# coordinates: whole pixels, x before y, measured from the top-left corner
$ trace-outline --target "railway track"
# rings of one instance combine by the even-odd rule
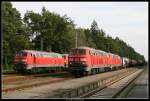
[[[3,87],[2,91],[4,92],[8,92],[12,91],[25,89],[31,87],[39,86],[49,84],[58,82],[67,80],[73,78],[73,76],[68,73],[64,72],[63,73],[49,74],[48,73],[44,74],[40,74],[25,76],[24,76],[8,77],[6,80],[6,77],[3,81]]]
[[[136,76],[134,73],[139,74],[136,72],[140,72],[139,69],[135,68],[130,68],[126,69],[110,72],[100,74],[73,79],[71,78],[66,79],[66,81],[60,82],[56,80],[60,80],[59,79],[55,79],[54,81],[51,79],[50,78],[48,82],[48,79],[39,79],[35,82],[36,81],[32,81],[33,84],[33,82],[35,83],[26,88],[33,87],[34,88],[32,88],[23,90],[21,90],[25,88],[21,88],[13,89],[16,91],[12,92],[13,90],[8,91],[4,91],[3,93],[3,97],[6,98],[94,98],[94,95],[95,94],[101,91],[101,92],[105,92],[103,91],[105,88],[109,88],[109,89],[106,91],[111,93],[113,91],[114,92],[118,90],[111,87],[109,86],[117,83],[119,85],[117,82],[124,80],[125,82],[129,81],[126,79],[126,80],[122,78],[126,78],[127,78],[133,74]],[[95,96],[96,98],[100,98],[102,97],[96,96]],[[38,84],[36,88],[32,86],[36,86],[36,84]],[[56,83],[52,83],[51,85],[51,82],[55,82],[56,81]],[[39,85],[43,85],[44,86],[39,86]],[[102,99],[104,97],[103,95]],[[107,98],[106,95],[105,97]],[[133,75],[132,77],[134,77]],[[109,94],[111,95],[113,94]],[[63,81],[63,78],[62,79]],[[71,80],[68,80],[69,79]],[[29,84],[29,81],[28,82]],[[40,83],[42,84],[39,84]],[[49,85],[46,85],[47,84]]]
[[[77,88],[68,90],[66,88],[66,92],[65,90],[59,93],[59,91],[54,95],[50,96],[53,98],[53,97],[56,98],[108,98],[117,97],[115,96],[119,94],[118,93],[129,83],[133,81],[132,80],[136,78],[143,70],[135,69],[129,69],[125,71],[114,75],[109,77],[109,76],[105,78],[99,79],[98,81],[90,83],[91,84],[87,84]]]
[[[27,75],[15,74],[9,75],[11,74],[7,75],[6,75],[2,77],[4,79],[2,79],[4,84],[5,83],[6,83],[19,81],[29,79],[33,79],[39,77],[53,76],[57,75],[61,75],[68,74],[67,72],[59,72],[61,73],[57,73],[49,74],[51,73],[37,74]]]
[[[116,80],[113,80],[109,82],[102,88],[96,89],[81,96],[79,97],[84,98],[117,98],[118,95],[127,87],[128,87],[128,85],[134,81],[143,71],[144,70],[138,70],[136,71],[132,71],[122,75],[122,76],[119,77],[119,75]]]

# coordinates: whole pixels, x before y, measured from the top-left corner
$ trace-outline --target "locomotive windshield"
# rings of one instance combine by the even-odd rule
[[[21,51],[16,55],[19,56],[17,55],[22,56],[24,57],[27,56],[27,53],[23,51]]]
[[[79,54],[79,55],[83,55],[87,52],[83,49],[73,49],[71,52],[72,55]]]

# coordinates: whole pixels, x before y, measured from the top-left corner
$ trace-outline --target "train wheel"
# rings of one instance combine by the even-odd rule
[[[97,68],[97,75],[99,72],[99,68]]]
[[[27,75],[28,74],[32,74],[32,70],[26,70]]]
[[[96,74],[96,69],[93,69],[92,74]]]
[[[109,68],[107,67],[104,68],[106,73],[107,72],[109,71]]]
[[[101,69],[99,67],[98,70],[99,74],[101,71]]]
[[[107,72],[107,68],[104,68],[104,71]]]
[[[90,73],[92,76],[94,73],[93,68]]]
[[[33,75],[36,71],[36,70],[34,67],[31,71]]]
[[[74,74],[75,78],[78,78],[79,76],[80,75]]]
[[[97,68],[95,68],[95,74],[97,74]]]
[[[88,71],[85,71],[84,74],[84,76],[87,76],[88,75]]]

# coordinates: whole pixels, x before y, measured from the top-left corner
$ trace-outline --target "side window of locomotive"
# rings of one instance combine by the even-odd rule
[[[41,57],[43,57],[41,53],[40,56]]]
[[[73,48],[70,52],[71,55],[75,55],[76,54],[76,50],[74,49]]]
[[[54,58],[53,54],[51,54],[51,57]]]
[[[85,50],[81,49],[77,52],[81,55],[83,55],[87,52]]]
[[[93,55],[91,50],[90,52],[89,50],[91,56],[92,55]]]
[[[91,55],[91,51],[89,51],[90,56]]]
[[[48,54],[48,57],[51,58],[51,54]]]
[[[56,58],[56,55],[53,55],[54,58]]]
[[[25,56],[23,57],[27,56],[27,53],[25,52],[21,52],[23,51],[19,52],[20,57],[21,56]]]
[[[47,59],[48,58],[48,54],[46,54]]]
[[[97,52],[95,51],[94,55],[95,53],[95,56],[97,56]]]
[[[97,52],[97,56],[99,56],[99,52]]]
[[[58,58],[57,54],[56,56],[55,54],[55,58]]]
[[[43,55],[46,59],[46,54],[44,54]]]
[[[37,57],[41,56],[39,55],[41,54],[37,53]]]
[[[95,55],[95,53],[96,52],[92,51],[92,55]]]
[[[52,58],[52,54],[50,54],[50,58]]]
[[[96,56],[96,52],[94,52],[95,57]]]

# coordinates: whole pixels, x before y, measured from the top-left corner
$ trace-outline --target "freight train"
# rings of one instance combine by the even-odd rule
[[[86,47],[79,47],[77,48],[73,48],[70,52],[69,54],[62,54],[51,52],[47,52],[31,50],[22,50],[17,53],[15,59],[14,63],[15,67],[14,65],[15,72],[16,71],[20,73],[24,72],[31,73],[37,73],[42,71],[46,72],[63,71],[68,71],[73,74],[76,75],[85,75],[98,73],[102,71],[107,71],[125,68],[134,66],[139,65],[143,65],[143,63],[141,60],[137,61],[129,59],[125,57],[121,57],[117,55],[92,48]]]
[[[43,71],[60,71],[64,69],[66,69],[67,62],[68,60],[67,61],[67,56],[66,54],[63,58],[63,55],[58,53],[50,52],[46,52],[31,50],[21,50],[23,51],[19,51],[16,56],[15,59],[14,65],[15,65],[14,67],[15,71],[19,72],[23,72],[36,73]]]
[[[87,47],[80,47],[76,48],[73,48],[70,53],[68,58],[68,62],[69,72],[75,75],[85,75],[94,74],[104,71],[108,71],[112,70],[121,69],[123,68],[135,66],[138,63],[134,60],[131,60],[125,57],[121,57],[117,55],[110,53],[104,52],[104,51],[91,48]]]

